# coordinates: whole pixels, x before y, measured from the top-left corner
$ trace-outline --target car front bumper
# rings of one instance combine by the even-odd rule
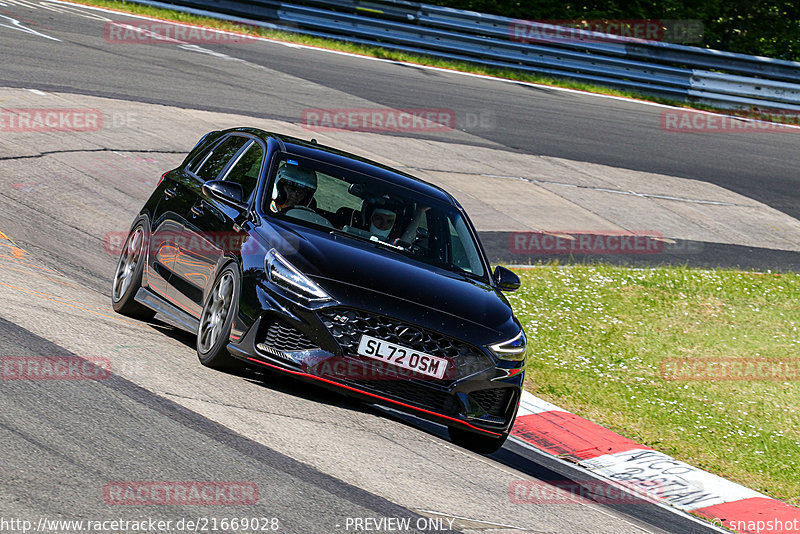
[[[388,405],[449,426],[460,426],[479,433],[499,436],[509,432],[518,408],[524,379],[524,363],[494,359],[486,350],[446,334],[374,311],[349,307],[336,303],[313,307],[301,305],[278,294],[262,289],[261,302],[265,309],[249,327],[234,328],[228,348],[232,355],[242,360],[333,389],[369,402]],[[418,375],[357,354],[358,340],[364,334],[447,359],[449,372],[441,379]],[[413,328],[414,338],[403,337],[405,328]]]

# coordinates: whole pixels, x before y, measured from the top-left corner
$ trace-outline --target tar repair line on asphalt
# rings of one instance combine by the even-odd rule
[[[765,528],[769,525],[800,525],[800,509],[672,458],[651,448],[644,446],[523,391],[519,410],[510,438],[540,452],[578,465],[596,476],[631,492],[639,493],[654,502],[666,504],[711,520],[715,525],[724,526],[736,532],[800,532],[797,528]],[[647,491],[649,486],[657,491]]]

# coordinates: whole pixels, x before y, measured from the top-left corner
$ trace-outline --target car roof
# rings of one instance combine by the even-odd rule
[[[454,198],[442,188],[411,175],[369,159],[328,146],[286,135],[262,130],[255,128],[236,128],[228,131],[239,131],[249,133],[260,137],[265,141],[271,138],[276,140],[284,146],[287,153],[314,159],[378,178],[392,184],[407,188],[434,198],[451,205],[458,206]]]

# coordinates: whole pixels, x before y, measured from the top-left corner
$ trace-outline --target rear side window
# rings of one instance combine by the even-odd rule
[[[239,155],[238,159],[226,174],[224,180],[238,183],[242,186],[244,199],[248,200],[256,187],[262,164],[264,153],[262,146],[254,140],[251,140],[243,153]]]
[[[227,138],[213,148],[211,153],[201,158],[201,162],[195,173],[204,181],[215,180],[228,163],[248,141],[248,138],[234,135]]]
[[[352,196],[348,192],[349,183],[328,175],[320,171],[316,171],[316,175],[318,180],[318,185],[316,198],[318,209],[334,213],[343,207],[351,212],[360,210],[361,206],[361,199]]]

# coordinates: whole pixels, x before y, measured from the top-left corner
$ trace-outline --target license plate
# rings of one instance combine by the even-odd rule
[[[440,379],[443,377],[448,363],[446,359],[424,353],[383,340],[366,335],[362,335],[358,347],[358,354],[371,358],[389,363],[395,366],[424,375]]]

